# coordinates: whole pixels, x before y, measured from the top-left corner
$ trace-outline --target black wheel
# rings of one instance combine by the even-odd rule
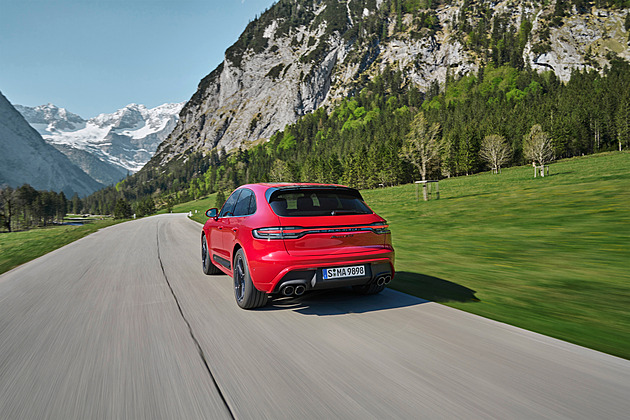
[[[235,298],[238,306],[244,309],[251,309],[261,307],[267,304],[267,297],[266,293],[257,290],[252,283],[245,254],[241,248],[236,253],[234,258],[233,271]]]
[[[380,285],[380,286],[375,283],[377,282],[372,282],[372,283],[365,285],[357,286],[353,286],[353,289],[356,293],[364,295],[370,295],[377,294],[381,292],[386,288],[385,284]]]
[[[208,275],[218,274],[221,272],[211,261],[209,253],[206,239],[205,234],[202,234],[201,243],[202,268],[204,273]]]

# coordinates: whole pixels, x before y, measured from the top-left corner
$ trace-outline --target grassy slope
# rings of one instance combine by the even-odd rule
[[[204,198],[184,203],[178,204],[173,206],[173,213],[185,213],[192,212],[192,219],[200,223],[204,223],[207,219],[205,215],[205,211],[215,206],[216,196],[216,192]],[[161,213],[165,213],[165,210],[158,212]]]
[[[111,220],[96,221],[92,223],[81,226],[52,226],[52,227],[19,232],[3,233],[0,234],[0,274],[10,270],[15,267],[24,263],[32,260],[90,234],[100,229],[120,222]]]
[[[397,277],[390,287],[504,322],[630,359],[630,234],[630,153],[614,153],[564,160],[551,165],[551,176],[534,179],[532,167],[507,168],[501,175],[483,174],[440,181],[441,200],[415,203],[415,186],[410,185],[364,192],[364,197],[374,210],[390,222],[397,255]]]

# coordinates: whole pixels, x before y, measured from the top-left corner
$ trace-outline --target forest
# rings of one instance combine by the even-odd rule
[[[62,224],[68,213],[78,215],[88,212],[88,208],[85,201],[75,194],[69,201],[63,192],[45,191],[38,191],[28,184],[15,189],[9,186],[0,187],[0,231],[10,232]],[[90,212],[94,214],[112,215],[116,219],[124,219],[131,218],[134,214],[139,218],[156,212],[155,204],[150,195],[134,202],[133,206],[124,198],[118,198],[112,212]]]
[[[34,227],[41,226],[45,226],[61,222],[72,205],[66,198],[63,192],[58,193],[51,191],[38,191],[29,185],[26,184],[16,189],[7,186],[0,189],[0,230],[11,231],[28,229]]]
[[[439,123],[439,158],[430,169],[429,179],[471,174],[489,169],[488,163],[480,156],[481,143],[487,135],[500,135],[507,141],[511,152],[507,166],[529,163],[523,153],[523,139],[536,124],[551,136],[556,159],[625,148],[630,138],[630,64],[611,56],[611,66],[600,73],[593,71],[576,71],[565,85],[551,72],[539,73],[526,68],[520,70],[507,64],[488,64],[476,74],[456,79],[449,77],[444,87],[434,84],[426,94],[404,83],[402,73],[388,69],[372,80],[356,95],[346,98],[329,111],[321,108],[275,134],[269,141],[246,150],[242,149],[227,153],[223,150],[213,150],[207,155],[193,152],[162,168],[147,167],[116,185],[96,192],[82,201],[82,211],[100,214],[111,214],[120,198],[137,204],[151,197],[157,208],[167,208],[176,203],[202,197],[217,191],[229,192],[239,185],[252,182],[289,181],[339,183],[361,188],[407,183],[420,179],[419,171],[401,156],[401,148],[415,116],[421,111],[429,124]]]

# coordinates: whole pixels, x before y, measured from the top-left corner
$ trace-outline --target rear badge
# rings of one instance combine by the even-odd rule
[[[331,236],[331,239],[337,239],[346,238],[354,236],[353,234],[349,234],[345,235],[335,235]]]

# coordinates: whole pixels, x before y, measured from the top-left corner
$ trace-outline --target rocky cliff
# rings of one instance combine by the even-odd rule
[[[431,8],[432,1],[407,2],[378,0],[349,0],[340,3],[336,0],[281,0],[248,26],[237,42],[227,50],[223,63],[200,82],[198,89],[180,113],[180,120],[171,134],[159,147],[150,165],[158,166],[192,152],[224,148],[228,151],[267,139],[278,130],[319,107],[333,104],[340,99],[361,89],[370,78],[384,71],[400,71],[403,83],[414,85],[424,92],[436,82],[442,86],[449,76],[456,77],[478,71],[481,66],[493,61],[541,71],[553,71],[565,82],[574,70],[603,69],[614,54],[630,61],[626,9],[562,8],[560,4],[517,0],[487,1],[453,0]]]

